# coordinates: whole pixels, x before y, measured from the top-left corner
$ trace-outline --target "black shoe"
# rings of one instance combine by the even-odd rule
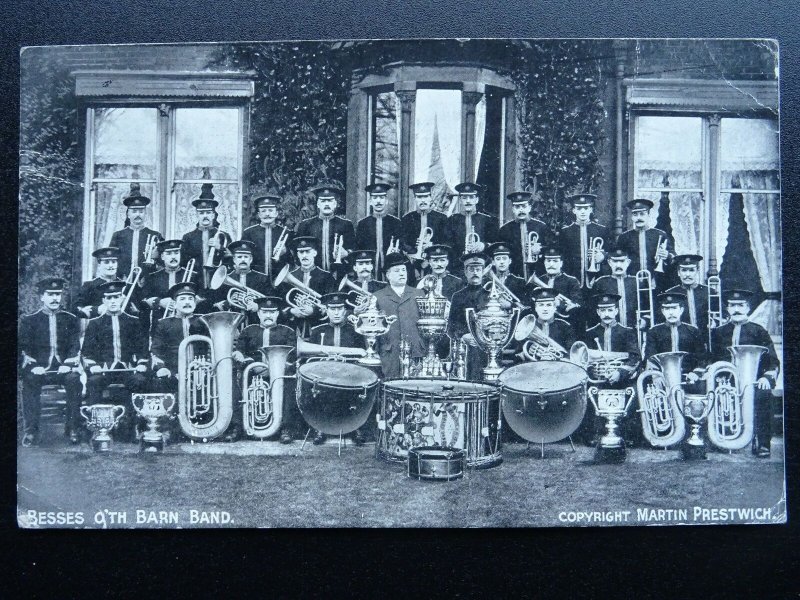
[[[78,433],[74,431],[71,431],[69,435],[69,440],[72,445],[76,445],[80,443],[80,439]]]
[[[26,433],[22,439],[21,445],[24,447],[31,447],[37,443],[35,436],[31,433]]]
[[[360,430],[356,430],[354,433],[353,440],[355,445],[357,446],[361,446],[365,444],[366,440],[364,435]]]
[[[764,446],[760,446],[755,453],[758,458],[769,458],[771,455],[771,451],[770,447]]]
[[[314,437],[312,441],[314,445],[319,445],[323,444],[326,438],[325,434],[320,431],[315,431],[315,433]]]
[[[293,438],[289,432],[288,430],[284,429],[280,431],[280,438],[279,440],[281,444],[290,444],[293,442]]]
[[[228,433],[224,436],[223,440],[228,443],[236,441],[240,436],[240,432],[238,428],[234,427],[228,431]]]

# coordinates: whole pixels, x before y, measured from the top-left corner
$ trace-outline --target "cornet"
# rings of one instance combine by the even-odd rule
[[[285,299],[288,305],[294,308],[298,308],[310,306],[314,306],[324,311],[326,306],[321,302],[322,295],[307,286],[301,281],[289,273],[291,266],[286,264],[276,277],[273,284],[276,288],[283,283],[285,280],[293,286],[286,294]]]
[[[188,261],[181,283],[186,283],[190,282],[194,274],[194,269],[196,261],[194,258]],[[174,300],[173,300],[168,308],[164,312],[162,319],[165,319],[175,317],[177,313],[176,304]]]
[[[212,268],[216,266],[214,258],[216,249],[210,245],[210,239],[209,243],[209,247],[204,266]],[[220,246],[219,250],[222,252],[225,247],[225,238],[220,231],[213,238],[218,239]]]
[[[599,250],[602,251],[604,247],[604,240],[600,237],[594,237],[590,240],[588,252],[588,264],[586,272],[592,273],[596,273],[600,271],[600,264],[595,259],[595,251]]]
[[[157,244],[158,242],[155,235],[148,234],[144,250],[144,257],[143,264],[150,265],[155,264],[155,255],[157,248]]]
[[[476,246],[482,242],[479,235],[475,230],[474,224],[471,228],[471,231],[466,234],[464,247],[465,249],[465,253],[468,253],[478,251]]]
[[[431,243],[433,236],[433,230],[429,227],[427,227],[421,231],[416,243],[416,253],[409,256],[410,259],[421,260],[424,258],[423,253],[426,248],[431,245]]]
[[[247,310],[248,304],[266,296],[265,295],[242,284],[228,275],[227,267],[220,265],[215,272],[210,283],[209,288],[215,290],[226,284],[230,286],[227,296],[227,300],[229,304],[243,310]]]
[[[660,235],[659,240],[657,247],[657,252],[661,250],[667,250],[667,239],[663,238],[665,237]],[[660,273],[664,273],[664,260],[656,257],[656,265],[654,271]],[[646,265],[642,265],[643,269]]]
[[[534,252],[533,247],[538,244],[539,236],[537,232],[533,231],[528,233],[527,246],[525,256],[525,263],[534,263],[538,262],[539,258],[539,253]]]
[[[400,240],[392,236],[385,254],[387,255],[401,252],[400,251]]]
[[[333,248],[332,252],[335,264],[342,264],[342,258],[341,254],[344,249],[343,240],[343,236],[339,234],[334,234]]]
[[[272,256],[272,260],[278,261],[286,246],[288,235],[287,227],[283,226],[283,230],[278,239],[273,250]]]

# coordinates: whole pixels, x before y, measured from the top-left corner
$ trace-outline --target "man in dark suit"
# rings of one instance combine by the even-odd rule
[[[755,391],[754,437],[752,447],[753,453],[760,458],[770,457],[772,432],[771,389],[775,387],[780,365],[771,336],[761,325],[749,321],[753,293],[748,290],[731,289],[723,292],[726,310],[730,318],[729,322],[712,330],[710,354],[713,360],[731,360],[728,348],[743,345],[758,345],[768,349],[760,358],[757,374],[758,380],[754,383]]]
[[[681,284],[668,289],[668,292],[683,293],[687,296],[685,322],[698,328],[705,339],[708,339],[708,329],[709,325],[708,312],[709,305],[708,298],[709,287],[700,283],[700,272],[699,263],[704,259],[698,255],[685,254],[673,257],[673,266],[677,266],[677,274]]]
[[[316,266],[315,261],[317,256],[318,238],[307,236],[294,236],[292,243],[292,251],[298,264],[295,269],[290,271],[290,275],[321,296],[335,290],[335,281],[330,273]],[[291,302],[298,305],[285,308],[283,312],[288,313],[289,323],[299,331],[300,335],[305,337],[313,326],[324,316],[324,311],[316,304],[303,302],[299,303],[293,300],[302,295],[292,292]],[[277,295],[285,298],[293,287],[288,281],[276,281],[278,288]]]
[[[419,182],[410,185],[415,201],[415,209],[407,213],[401,218],[402,230],[402,248],[420,275],[424,266],[422,253],[430,244],[447,242],[447,218],[445,214],[432,209],[432,196],[431,191],[435,184],[431,182]]]
[[[160,233],[145,226],[146,207],[151,203],[151,199],[141,195],[139,183],[132,183],[130,187],[130,194],[123,200],[123,204],[127,207],[126,214],[125,228],[114,232],[108,246],[120,248],[119,271],[127,277],[132,267],[138,266],[143,269],[143,274],[155,270],[155,245],[164,238]]]
[[[191,203],[196,211],[198,222],[195,229],[183,235],[182,255],[183,267],[194,258],[197,271],[203,273],[202,280],[203,287],[207,288],[214,270],[222,264],[227,255],[226,249],[231,242],[232,238],[228,233],[220,230],[217,218],[216,208],[220,203],[216,201],[212,190],[213,184],[202,184],[200,196]]]
[[[95,278],[82,284],[73,305],[73,312],[81,318],[91,319],[100,315],[105,311],[101,286],[109,281],[120,281],[118,275],[118,268],[120,252],[119,248],[113,247],[97,248],[91,255],[97,260],[96,274]]]
[[[274,277],[284,265],[289,263],[290,258],[289,245],[294,234],[288,227],[281,227],[277,225],[278,211],[281,199],[278,195],[266,194],[255,198],[254,203],[258,215],[259,223],[245,229],[242,234],[242,240],[252,241],[255,246],[252,268],[265,274],[270,278]],[[274,256],[276,245],[282,237],[284,241],[276,259]]]
[[[515,191],[506,196],[511,204],[515,219],[506,223],[499,229],[499,240],[504,241],[510,250],[511,264],[510,270],[513,274],[527,280],[537,267],[542,248],[553,242],[553,236],[547,225],[542,221],[531,216],[533,194],[526,191]],[[534,237],[536,241],[529,245],[530,237]],[[531,262],[531,258],[537,259]],[[535,236],[530,236],[534,232]]]
[[[26,447],[39,442],[40,396],[42,386],[54,384],[63,386],[66,393],[66,412],[65,433],[72,443],[78,443],[79,412],[82,385],[77,371],[79,347],[80,323],[76,316],[60,308],[66,283],[63,279],[51,277],[41,280],[37,285],[41,306],[39,310],[22,318],[19,329],[18,348],[21,355],[20,377],[22,381],[22,400],[24,420],[24,434],[22,445]]]
[[[135,441],[133,410],[130,401],[130,393],[145,391],[147,384],[147,366],[149,359],[147,336],[138,319],[122,311],[124,282],[111,281],[100,286],[105,310],[102,316],[90,320],[87,325],[81,350],[81,356],[88,373],[86,385],[87,389],[88,403],[92,405],[104,402],[103,391],[112,383],[124,384],[125,388],[124,404],[126,411],[119,425],[120,438]]]
[[[243,286],[261,295],[275,295],[271,280],[266,275],[251,268],[255,246],[253,242],[245,240],[241,240],[236,242],[232,242],[228,247],[232,255],[233,270],[228,276]],[[218,310],[236,310],[245,313],[247,322],[252,324],[257,321],[256,313],[258,308],[254,297],[248,300],[246,307],[232,305],[227,298],[232,286],[224,282],[219,288],[210,293],[212,305]]]
[[[664,270],[674,255],[674,241],[671,236],[659,229],[649,227],[650,211],[655,204],[650,200],[646,199],[636,199],[626,203],[632,222],[632,228],[622,233],[617,240],[617,248],[624,250],[631,258],[633,273],[643,270],[649,271],[654,280],[655,289],[664,289],[663,284],[666,280],[663,272],[659,273],[656,269]]]
[[[559,235],[559,245],[564,253],[564,271],[578,279],[581,288],[585,291],[590,288],[594,279],[604,273],[602,266],[605,259],[605,252],[609,247],[610,237],[608,228],[592,220],[592,215],[597,197],[592,194],[578,194],[566,198],[570,203],[572,212],[575,216],[575,222],[561,228]],[[597,272],[591,271],[592,263]]]
[[[400,245],[402,227],[400,219],[393,215],[387,214],[387,195],[392,186],[384,183],[374,183],[365,187],[368,196],[370,205],[373,213],[361,219],[358,223],[356,229],[356,245],[360,248],[371,250],[375,252],[375,277],[381,279],[385,257],[390,248],[396,246],[402,251]]]
[[[499,225],[496,217],[478,211],[479,196],[483,191],[483,187],[477,184],[469,182],[464,182],[454,186],[464,210],[463,214],[454,214],[447,219],[447,241],[453,248],[456,256],[460,256],[466,252],[484,252],[488,244],[498,241]],[[471,243],[466,247],[467,236],[471,237],[473,233],[479,237],[480,241]]]
[[[345,271],[343,262],[347,257],[349,253],[356,245],[354,228],[352,222],[335,214],[337,204],[344,194],[344,189],[334,184],[321,184],[311,190],[316,195],[316,204],[319,212],[317,216],[304,220],[296,225],[296,236],[309,236],[319,240],[319,255],[320,265],[323,270],[328,271],[336,278],[343,276]]]
[[[428,279],[433,280],[435,293],[450,300],[455,292],[464,286],[464,281],[448,272],[451,250],[450,246],[443,244],[435,244],[428,247],[424,252],[425,258],[429,265],[430,273],[422,278],[416,285],[417,289],[423,289]]]
[[[616,294],[620,296],[619,306],[620,310],[619,320],[622,325],[628,327],[638,327],[636,317],[638,304],[637,293],[637,279],[627,273],[630,265],[630,258],[624,250],[616,248],[608,253],[607,261],[612,274],[599,277],[593,285],[593,291],[598,294]],[[652,324],[647,323],[648,327]]]

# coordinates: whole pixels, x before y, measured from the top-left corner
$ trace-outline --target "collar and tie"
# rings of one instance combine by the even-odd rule
[[[308,271],[302,271],[303,275],[303,279],[302,280],[304,285],[306,286],[310,286],[311,271],[310,270]]]
[[[736,346],[740,345],[740,341],[741,331],[742,325],[737,323],[738,324],[734,324],[734,328],[733,330],[731,346]]]
[[[466,235],[469,235],[472,231],[472,219],[473,213],[469,213],[465,212],[465,223]]]
[[[185,338],[189,336],[190,326],[189,316],[184,316],[181,320],[182,328],[182,332],[183,338]]]
[[[420,212],[420,235],[419,233],[420,237],[424,231],[427,227],[427,219],[428,213],[426,212]]]
[[[267,327],[263,327],[262,340],[262,347],[266,347],[270,346],[270,329],[272,328]]]
[[[548,321],[541,321],[537,319],[537,327],[545,337],[549,337],[549,328],[550,322]]]
[[[178,271],[174,271],[167,271],[168,277],[168,290],[172,288],[176,283],[176,276]]]
[[[611,335],[613,327],[613,324],[608,326],[603,325],[604,330],[603,337],[603,350],[607,352],[611,352]]]
[[[691,325],[697,327],[696,309],[696,305],[694,293],[694,286],[690,286],[684,289],[687,296],[687,300],[689,316],[689,321]]]
[[[241,272],[237,275],[239,276],[239,281],[241,284],[246,286],[246,281],[247,273],[245,272]]]
[[[49,335],[50,353],[48,359],[48,368],[52,363],[53,359],[60,363],[61,360],[58,354],[57,325],[56,313],[48,313]]]
[[[586,277],[586,270],[588,267],[589,256],[587,223],[579,223],[580,239],[580,254],[581,258],[580,277],[580,284],[582,288],[585,285]]]
[[[341,326],[337,324],[332,326],[333,328],[333,347],[341,347]]]
[[[383,233],[383,225],[382,223],[383,215],[375,214],[376,225],[376,272],[380,272],[382,268],[384,256]]]
[[[527,258],[528,235],[527,220],[522,220],[519,222],[520,226],[520,236],[521,258],[524,278],[527,282],[528,277],[526,257]]]
[[[269,276],[271,276],[271,265],[272,243],[272,226],[268,224],[265,228],[264,259],[264,265],[265,263],[264,272]]]

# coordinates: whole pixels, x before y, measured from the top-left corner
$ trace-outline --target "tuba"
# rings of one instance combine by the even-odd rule
[[[199,316],[200,320],[208,327],[210,336],[198,335],[189,335],[181,341],[178,351],[178,420],[183,433],[192,440],[206,441],[222,435],[229,426],[233,413],[233,374],[232,357],[233,341],[237,326],[244,317],[239,312],[221,311]],[[200,353],[193,345],[207,344],[208,353]]]
[[[259,292],[242,284],[228,275],[227,267],[221,264],[216,270],[209,285],[210,289],[215,290],[226,284],[231,287],[227,295],[227,300],[229,304],[246,311],[249,303],[265,296]]]
[[[660,369],[647,369],[641,373],[637,379],[637,392],[644,435],[651,445],[666,448],[683,440],[686,430],[686,425],[681,407],[683,391],[681,387],[682,372],[681,364],[686,352],[665,352],[650,357]]]
[[[713,407],[708,417],[707,428],[709,439],[717,447],[727,450],[736,450],[746,447],[752,440],[754,432],[754,411],[755,391],[753,386],[757,380],[759,363],[761,355],[768,351],[766,347],[754,345],[741,345],[728,348],[734,362],[720,361],[711,364],[705,375],[707,392],[713,394]]]
[[[277,433],[282,423],[283,413],[283,401],[284,379],[294,378],[294,375],[285,375],[285,371],[288,355],[294,350],[294,346],[282,345],[267,346],[261,350],[264,361],[253,361],[245,367],[242,376],[242,387],[244,391],[243,404],[243,424],[246,434],[257,439],[265,439]],[[255,368],[266,368],[269,373],[269,382],[264,381],[264,373],[259,373],[250,378],[250,373]]]
[[[591,349],[583,341],[575,341],[571,347],[569,353],[569,361],[572,362],[585,369],[589,375],[589,380],[593,383],[598,383],[605,382],[613,371],[621,369],[627,369],[625,362],[630,358],[628,353],[598,350]]]

